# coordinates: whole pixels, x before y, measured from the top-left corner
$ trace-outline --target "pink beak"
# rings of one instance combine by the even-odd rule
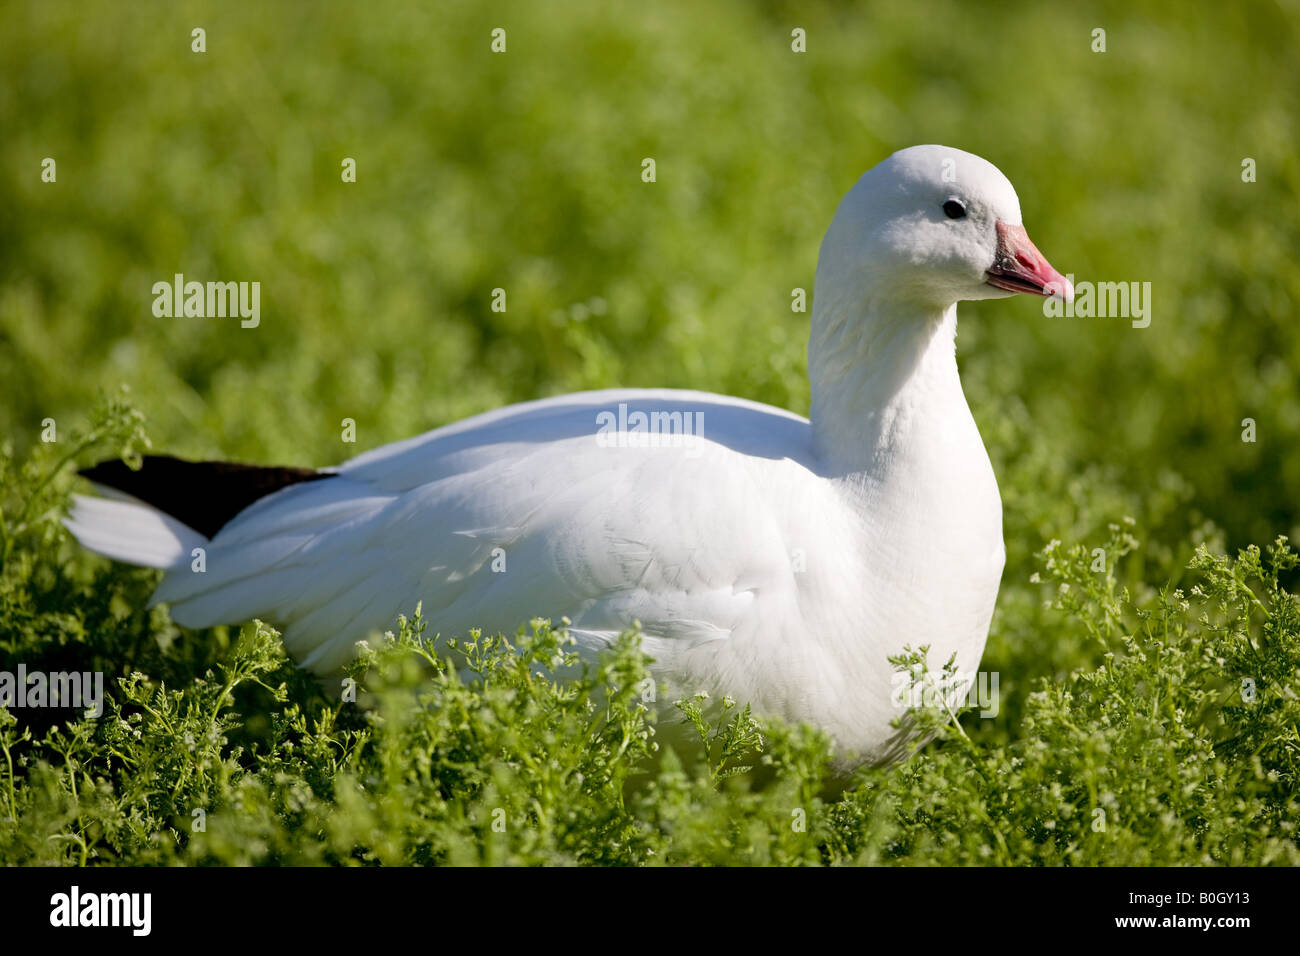
[[[1072,302],[1074,290],[1070,282],[1055,269],[1037,249],[1029,238],[1023,226],[1008,225],[999,220],[996,223],[997,247],[994,265],[987,272],[987,284],[1002,289],[1048,297],[1055,295]]]

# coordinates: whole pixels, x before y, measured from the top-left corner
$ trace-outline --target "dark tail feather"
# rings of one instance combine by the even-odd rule
[[[242,511],[259,499],[290,485],[331,477],[331,473],[292,467],[266,467],[215,461],[192,462],[168,456],[145,456],[141,470],[133,471],[120,460],[105,461],[78,472],[92,482],[118,490],[143,501],[209,538]]]

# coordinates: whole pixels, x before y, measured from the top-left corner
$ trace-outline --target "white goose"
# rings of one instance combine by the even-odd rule
[[[580,393],[503,408],[362,455],[332,470],[313,472],[149,458],[138,473],[107,462],[85,473],[111,498],[78,497],[68,525],[84,546],[109,557],[166,570],[153,600],[170,603],[173,619],[191,628],[261,618],[281,628],[288,651],[305,667],[330,675],[355,653],[354,644],[423,602],[424,615],[442,635],[515,629],[530,617],[570,618],[579,649],[595,655],[637,620],[656,675],[677,693],[725,694],[767,712],[829,731],[845,764],[886,759],[900,744],[890,654],[927,644],[938,666],[955,653],[958,669],[973,673],[983,652],[1004,561],[1000,499],[993,471],[961,388],[954,352],[957,300],[1073,291],[1027,239],[1016,192],[997,168],[973,154],[932,145],[902,149],[863,175],[841,203],[819,251],[810,343],[811,420],[748,400],[690,391],[635,389]],[[689,437],[646,439],[651,423],[703,427]],[[206,550],[206,571],[191,571],[192,548]]]

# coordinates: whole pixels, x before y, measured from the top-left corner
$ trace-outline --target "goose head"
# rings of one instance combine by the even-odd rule
[[[863,174],[841,203],[823,242],[818,264],[818,292],[831,291],[831,297],[906,312],[897,306],[912,305],[927,311],[942,311],[957,301],[1005,297],[1016,293],[1073,298],[1073,288],[1034,246],[1023,225],[1018,197],[1010,182],[994,165],[971,153],[936,145],[922,145],[900,150]]]

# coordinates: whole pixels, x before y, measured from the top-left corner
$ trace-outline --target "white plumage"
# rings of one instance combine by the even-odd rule
[[[956,301],[1027,291],[1045,294],[1061,279],[1024,236],[1016,193],[995,167],[962,151],[925,145],[901,151],[866,173],[842,202],[823,244],[818,264],[809,355],[813,420],[753,402],[690,391],[614,390],[571,395],[504,408],[354,458],[326,479],[293,485],[253,503],[209,540],[144,504],[80,497],[68,525],[86,547],[115,558],[168,569],[155,595],[183,625],[198,627],[259,617],[280,626],[290,654],[317,673],[330,674],[354,654],[354,642],[389,628],[420,601],[433,630],[450,637],[476,627],[510,632],[530,617],[570,618],[580,649],[594,655],[637,620],[659,676],[678,694],[707,690],[831,732],[846,763],[884,759],[899,743],[889,721],[899,714],[888,655],[927,644],[936,667],[955,652],[960,669],[974,672],[982,652],[1004,561],[996,480],[961,389],[954,353]],[[702,426],[702,434],[645,445],[647,433],[610,430],[609,421],[637,423],[637,411],[661,424]],[[190,550],[206,548],[206,571],[191,572]]]

